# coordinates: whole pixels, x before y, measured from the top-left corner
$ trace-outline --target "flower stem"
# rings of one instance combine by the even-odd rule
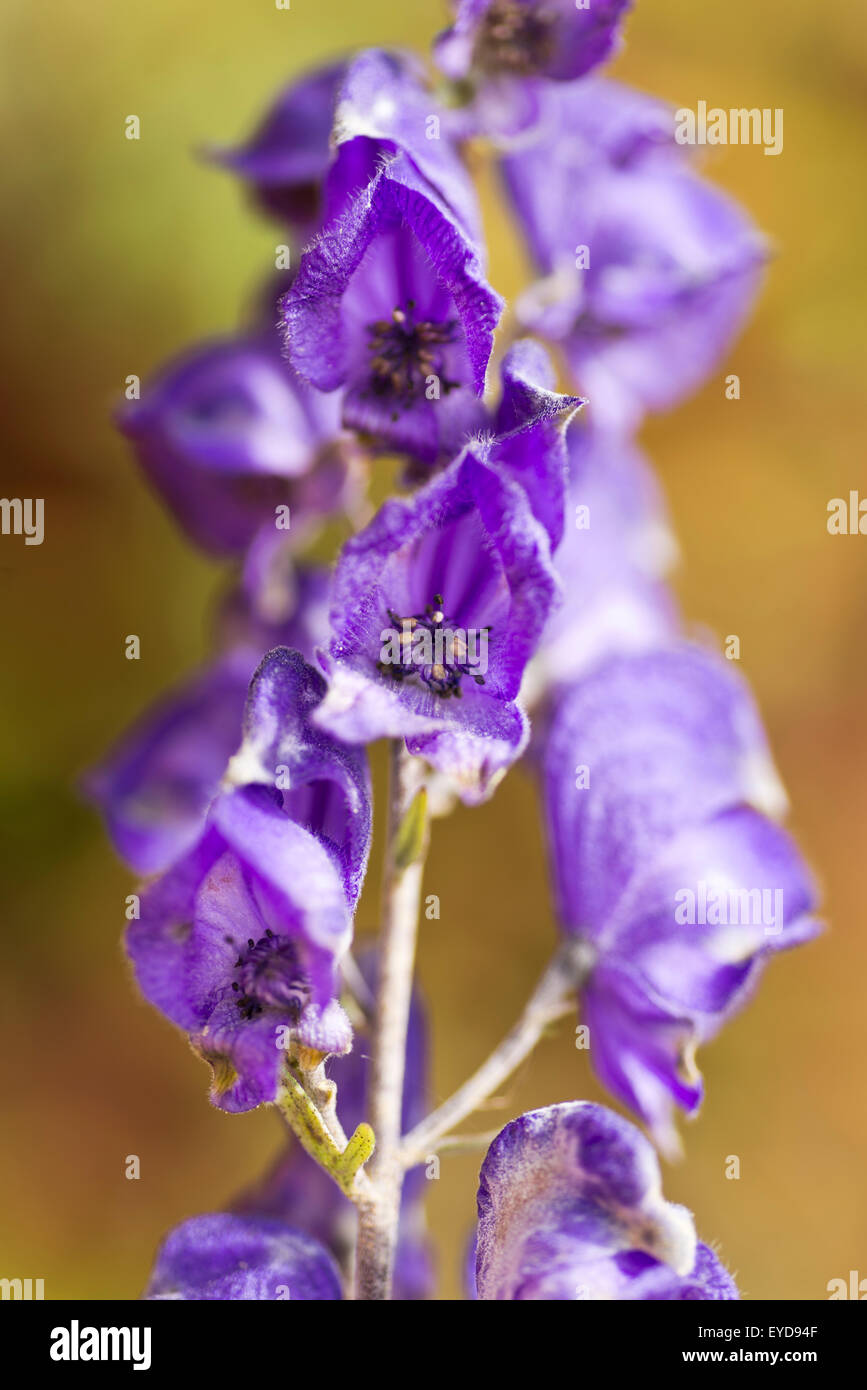
[[[390,1299],[404,1168],[401,1159],[401,1120],[407,1034],[411,999],[422,880],[428,838],[424,790],[417,787],[417,763],[406,752],[402,740],[391,744],[389,814],[383,885],[383,915],[379,952],[376,1008],[373,1022],[370,1111],[376,1146],[367,1169],[371,1188],[358,1203],[359,1225],[356,1256],[355,1297],[362,1300]]]
[[[336,1086],[325,1078],[321,1066],[314,1072],[301,1072],[303,1081],[294,1075],[291,1064],[286,1064],[277,1103],[286,1122],[310,1156],[326,1170],[349,1199],[357,1202],[368,1189],[363,1166],[373,1150],[373,1134],[369,1125],[362,1122],[348,1140],[337,1116],[335,1103]]]
[[[451,1130],[478,1109],[532,1051],[549,1025],[575,1008],[575,995],[587,970],[586,946],[579,942],[568,942],[557,952],[543,973],[520,1018],[500,1044],[481,1066],[454,1094],[416,1126],[403,1140],[401,1159],[406,1169],[422,1162],[448,1139]]]

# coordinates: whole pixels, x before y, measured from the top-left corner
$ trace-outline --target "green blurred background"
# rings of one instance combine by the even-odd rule
[[[5,836],[0,1275],[46,1279],[46,1297],[136,1297],[159,1237],[181,1217],[219,1207],[279,1146],[278,1122],[270,1112],[227,1118],[206,1104],[206,1069],[132,989],[117,938],[130,879],[73,789],[75,778],[156,694],[200,659],[220,571],[192,551],[150,494],[109,421],[126,375],[144,375],[188,341],[231,327],[282,238],[250,212],[233,181],[192,157],[203,144],[239,139],[287,77],[333,52],[364,44],[426,43],[447,18],[442,5],[374,0],[296,0],[283,12],[269,0],[154,0],[145,7],[84,0],[48,7],[8,0],[0,23],[5,331],[2,342],[4,495],[46,498],[46,543],[0,538],[3,597],[2,765]],[[666,1193],[694,1208],[703,1238],[717,1242],[748,1297],[825,1298],[829,1279],[867,1272],[864,873],[867,818],[867,539],[827,535],[826,502],[860,485],[865,491],[863,135],[867,89],[863,16],[846,0],[733,0],[718,6],[639,0],[616,74],[676,103],[785,108],[785,150],[777,159],[753,147],[709,151],[708,170],[776,240],[779,253],[750,329],[704,392],[643,435],[666,489],[684,553],[677,584],[689,618],[741,638],[742,666],[755,685],[794,806],[793,824],[824,883],[831,934],[772,966],[753,1005],[702,1055],[710,1099],[686,1134],[687,1162],[665,1170]],[[438,825],[426,883],[443,900],[441,921],[423,924],[419,970],[433,1010],[435,1097],[444,1098],[509,1026],[555,939],[533,787],[516,772],[488,806]],[[531,1106],[600,1094],[568,1027],[544,1044],[481,1122],[489,1129]],[[429,1195],[445,1297],[460,1297],[460,1259],[473,1218],[477,1158],[447,1157]],[[487,189],[493,283],[510,297],[527,268]],[[724,372],[741,375],[742,400],[724,400]],[[124,660],[123,637],[141,635],[142,660]],[[359,926],[375,926],[375,894],[366,893]],[[124,139],[126,115],[141,116],[142,140]],[[141,1156],[141,1180],[124,1179],[124,1158]],[[741,1180],[725,1180],[728,1154],[741,1156]]]

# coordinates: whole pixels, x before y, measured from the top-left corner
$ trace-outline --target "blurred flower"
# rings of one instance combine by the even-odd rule
[[[562,82],[578,78],[614,55],[618,45],[620,25],[633,0],[594,0],[581,7],[573,0],[458,0],[455,23],[436,40],[435,55],[438,65],[450,77],[458,81],[473,73],[483,77],[507,77],[523,79],[540,76]]]
[[[317,1242],[276,1220],[220,1213],[190,1218],[172,1231],[159,1248],[144,1300],[250,1300],[333,1301],[342,1299],[340,1276],[332,1258]]]
[[[316,649],[326,640],[330,630],[328,619],[331,573],[325,566],[296,562],[293,549],[284,535],[281,544],[271,545],[271,537],[260,533],[247,552],[240,580],[223,597],[218,607],[216,639],[221,649],[244,648],[252,654],[251,673],[267,652],[279,646],[297,650],[312,663]]]
[[[677,636],[677,605],[662,580],[676,558],[677,549],[656,478],[643,454],[629,439],[585,425],[582,419],[570,425],[565,438],[569,477],[565,506],[566,520],[562,540],[554,555],[554,566],[562,582],[563,602],[551,615],[522,689],[522,698],[533,704],[543,693],[579,677],[608,656],[668,644]]]
[[[525,746],[527,721],[516,701],[523,671],[559,593],[546,533],[533,514],[525,493],[515,482],[477,458],[471,447],[411,498],[387,500],[368,527],[346,543],[338,561],[333,590],[331,645],[320,658],[329,680],[328,693],[314,718],[337,738],[361,743],[382,737],[405,738],[410,752],[421,755],[454,781],[466,802],[483,800]]]
[[[324,691],[324,680],[295,653],[281,648],[267,655],[253,679],[246,708],[244,736],[194,847],[141,895],[141,916],[127,928],[127,945],[142,993],[190,1036],[192,1045],[213,1067],[212,1100],[224,1110],[241,1111],[275,1099],[289,1038],[319,1053],[346,1052],[352,1042],[349,1022],[335,997],[337,968],[351,938],[352,913],[365,873],[371,830],[369,773],[364,752],[338,744],[311,723],[311,716]]]
[[[450,105],[447,124],[455,139],[481,138],[510,148],[516,140],[522,144],[545,117],[547,97],[551,87],[568,83],[570,88],[585,85],[574,81],[614,55],[620,43],[620,24],[632,0],[593,0],[592,5],[580,6],[572,0],[459,0],[455,23],[434,44],[434,60],[455,85],[456,104]]]
[[[209,156],[247,181],[257,203],[267,214],[287,223],[306,240],[319,224],[322,207],[322,183],[331,160],[330,141],[337,93],[347,65],[338,63],[313,71],[286,88],[248,142],[238,149],[211,151]]]
[[[816,935],[814,886],[791,839],[753,806],[779,812],[783,800],[754,705],[745,687],[721,658],[686,646],[611,660],[560,698],[544,746],[544,786],[552,869],[562,930],[586,943],[586,976],[582,991],[582,1018],[589,1028],[590,1056],[602,1083],[646,1121],[660,1144],[674,1151],[677,1141],[671,1122],[674,1103],[691,1113],[701,1104],[702,1085],[693,1054],[745,1003],[769,955]]]
[[[243,715],[251,677],[267,651],[277,645],[292,647],[309,659],[327,633],[327,571],[303,568],[285,572],[279,577],[258,575],[252,585],[254,598],[243,588],[235,589],[223,604],[220,620],[223,651],[216,659],[163,697],[124,735],[99,766],[86,774],[83,791],[101,809],[117,852],[137,872],[145,876],[162,871],[192,848],[202,831],[209,806],[217,794],[227,764],[241,741]],[[267,602],[278,621],[267,622],[257,611]]]
[[[88,774],[84,788],[106,817],[108,831],[119,854],[139,874],[146,875],[162,871],[194,845],[201,833],[209,805],[217,793],[228,760],[237,748],[252,667],[246,651],[229,653],[182,684],[146,713],[115,747],[100,766]]]
[[[526,1113],[504,1128],[489,1149],[481,1170],[478,1197],[479,1221],[476,1272],[478,1297],[487,1300],[714,1300],[739,1298],[735,1284],[712,1251],[697,1241],[691,1213],[663,1198],[657,1157],[648,1141],[624,1119],[598,1105],[575,1101]]]
[[[192,540],[216,555],[240,555],[261,529],[283,536],[290,528],[293,540],[304,534],[311,520],[338,510],[345,501],[358,451],[354,442],[340,431],[340,398],[305,388],[283,359],[273,330],[244,338],[229,339],[201,346],[167,367],[120,416],[120,426],[133,444],[142,468]]]
[[[556,162],[556,170],[573,174],[583,172],[595,163],[601,168],[684,167],[692,161],[689,152],[675,140],[675,112],[670,104],[617,81],[596,76],[563,88],[546,87],[539,129],[534,132],[533,148],[538,149],[542,142],[551,144],[550,155]],[[574,120],[568,146],[562,138],[560,123],[567,115]],[[570,195],[552,181],[551,197],[566,200]]]
[[[324,392],[345,388],[342,422],[378,444],[430,463],[454,451],[485,419],[480,397],[502,302],[484,280],[478,246],[404,153],[386,159],[346,210],[332,221],[303,256],[296,279],[282,303],[288,357],[300,375]]]
[[[767,250],[751,222],[735,203],[691,172],[686,156],[676,157],[674,145],[658,139],[658,103],[651,101],[645,113],[639,95],[595,81],[554,90],[545,97],[547,118],[533,141],[508,154],[503,162],[504,179],[538,267],[544,276],[517,301],[518,316],[529,329],[560,344],[581,387],[590,398],[596,423],[622,428],[636,424],[645,411],[668,409],[700,386],[728,351],[755,297]],[[622,112],[613,96],[625,92]]]

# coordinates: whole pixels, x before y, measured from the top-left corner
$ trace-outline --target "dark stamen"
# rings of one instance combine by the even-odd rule
[[[427,320],[415,321],[415,302],[409,299],[404,310],[398,306],[394,309],[390,320],[380,320],[368,326],[369,348],[372,355],[371,367],[373,373],[372,388],[375,394],[393,396],[408,402],[424,390],[428,376],[439,376],[441,390],[447,392],[458,384],[446,379],[443,369],[443,349],[455,340],[458,325],[452,320],[440,323]]]
[[[269,1008],[289,1016],[293,1023],[297,1022],[310,997],[310,986],[304,973],[300,968],[294,944],[286,937],[278,936],[268,928],[265,934],[256,942],[248,937],[248,951],[237,960],[236,967],[240,974],[240,980],[231,982],[232,991],[237,995],[236,1006],[245,1020],[250,1020]]]
[[[401,618],[391,609],[386,609],[391,624],[399,639],[400,660],[378,661],[377,668],[382,674],[397,682],[416,676],[433,694],[441,698],[462,698],[461,680],[468,675],[479,685],[485,685],[485,677],[477,673],[469,659],[469,651],[463,631],[454,627],[444,612],[444,596],[437,592],[432,603],[425,606],[424,613]],[[432,660],[427,663],[419,660],[414,645],[419,631],[428,634]],[[479,631],[491,632],[490,624]]]
[[[553,56],[555,15],[549,12],[532,9],[516,0],[494,0],[483,18],[474,49],[473,58],[475,67],[484,73],[508,73],[515,76],[526,75],[540,71]]]

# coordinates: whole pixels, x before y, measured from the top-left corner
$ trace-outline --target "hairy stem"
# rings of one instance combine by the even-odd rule
[[[296,1077],[292,1064],[286,1064],[277,1103],[287,1124],[313,1159],[328,1172],[350,1200],[360,1201],[369,1190],[369,1184],[362,1167],[373,1150],[373,1133],[368,1123],[359,1124],[351,1138],[347,1138],[336,1112],[336,1086],[326,1078],[321,1063],[313,1070],[308,1071],[300,1066]]]
[[[417,931],[427,834],[423,790],[417,790],[415,761],[406,753],[403,743],[395,741],[391,748],[389,814],[383,885],[383,916],[379,952],[376,1006],[373,1023],[370,1098],[370,1117],[377,1145],[368,1167],[370,1189],[358,1203],[359,1223],[356,1262],[355,1298],[365,1300],[390,1299],[404,1168],[401,1159],[401,1119],[407,1033],[412,989]]]
[[[478,1109],[532,1051],[549,1025],[575,1008],[575,993],[587,971],[586,946],[570,941],[557,952],[543,973],[519,1020],[482,1065],[453,1095],[415,1127],[404,1139],[400,1158],[406,1168],[414,1166],[441,1147],[451,1130]]]

